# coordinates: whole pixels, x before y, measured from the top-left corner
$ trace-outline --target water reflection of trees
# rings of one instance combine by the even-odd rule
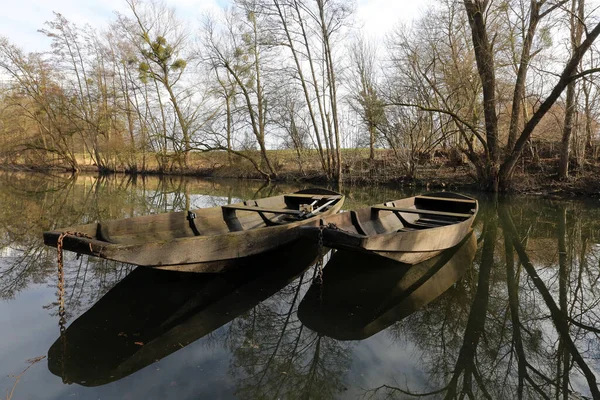
[[[600,299],[600,270],[597,263],[600,252],[598,244],[599,210],[571,203],[547,203],[541,208],[538,203],[514,205],[501,201],[483,206],[479,225],[481,245],[473,275],[467,276],[434,306],[415,314],[402,323],[395,326],[392,332],[398,338],[408,337],[424,352],[423,363],[430,378],[428,386],[423,388],[410,387],[401,377],[395,377],[392,383],[368,391],[366,396],[401,398],[426,397],[451,399],[460,398],[516,399],[565,398],[578,394],[600,398],[597,384],[600,324],[598,312]]]
[[[3,255],[0,259],[0,297],[10,298],[31,284],[52,281],[56,272],[56,250],[44,247],[42,232],[56,227],[73,225],[93,220],[120,216],[144,203],[138,198],[136,202],[131,201],[129,184],[126,180],[116,185],[100,178],[83,177],[77,180],[71,177],[49,176],[39,176],[31,174],[17,174],[7,175],[1,174],[0,179],[0,202],[3,206],[0,212],[0,245]],[[90,260],[86,257],[77,260],[69,254],[66,271],[68,281],[74,292],[81,282],[92,281],[89,267],[94,266],[97,284],[104,284],[108,277],[103,273],[112,270],[113,265],[97,260]],[[90,287],[89,292],[94,293],[98,287]],[[90,301],[94,301],[99,296],[93,295]],[[76,298],[73,291],[71,298]]]
[[[306,273],[297,281],[258,306],[241,318],[236,319],[230,326],[227,338],[227,343],[233,354],[234,358],[229,371],[236,381],[236,395],[242,398],[302,398],[329,399],[335,397],[344,390],[344,378],[351,361],[349,344],[316,334],[303,326],[297,317],[297,307],[313,278],[312,274]]]
[[[205,200],[201,206],[217,205],[238,198],[250,198],[256,196],[263,183],[250,182],[236,184],[171,177],[164,178],[120,175],[98,176],[80,176],[42,175],[27,173],[0,173],[0,265],[0,298],[7,299],[32,284],[49,282],[54,285],[56,250],[43,246],[42,232],[50,229],[109,219],[126,218],[131,216],[185,209],[194,206],[194,197],[200,196]],[[80,283],[85,282],[89,288],[89,301],[99,298],[91,294],[102,286],[101,295],[108,289],[105,284],[121,276],[120,270],[124,268],[117,263],[85,257],[78,259],[68,253],[66,265],[66,281],[74,293],[81,291]],[[277,193],[288,188],[283,186],[271,190]],[[115,278],[109,278],[111,271],[117,271]]]

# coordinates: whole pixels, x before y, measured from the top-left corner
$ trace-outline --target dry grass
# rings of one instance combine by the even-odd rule
[[[377,149],[375,160],[369,160],[369,150],[365,149],[344,149],[342,153],[344,182],[351,184],[361,184],[386,183],[398,186],[411,186],[429,189],[450,189],[473,188],[478,186],[474,178],[472,169],[466,164],[458,162],[448,155],[438,154],[433,158],[425,160],[417,166],[415,176],[407,176],[400,162],[395,158],[390,150]],[[137,169],[132,169],[130,165],[116,160],[108,172],[130,172],[163,175],[182,175],[225,178],[262,179],[261,175],[248,160],[222,151],[206,153],[195,152],[190,154],[188,168],[182,169],[174,158],[166,168],[161,169],[156,154],[147,154],[143,165],[141,156],[137,156]],[[524,158],[517,169],[512,190],[516,192],[527,193],[535,192],[573,194],[600,195],[600,160],[595,160],[578,169],[572,168],[572,178],[562,182],[556,180],[557,158],[533,161]],[[326,178],[322,168],[318,152],[310,149],[302,151],[300,160],[295,150],[269,150],[268,155],[278,175],[278,179],[284,181],[324,181]],[[9,164],[4,163],[4,168],[28,168],[38,170],[45,170],[53,167],[48,165],[32,165],[21,160],[16,161]],[[94,172],[99,170],[88,157],[81,155],[77,157],[83,171]],[[255,159],[260,159],[258,151],[248,151],[247,154]]]

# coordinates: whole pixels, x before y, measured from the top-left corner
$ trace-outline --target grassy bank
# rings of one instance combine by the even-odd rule
[[[440,152],[434,157],[420,160],[412,176],[407,175],[405,166],[388,150],[378,149],[374,160],[369,159],[368,149],[343,150],[343,172],[345,184],[384,184],[422,188],[426,190],[441,189],[453,190],[468,189],[477,189],[479,186],[469,165],[461,160],[456,160]],[[178,175],[204,177],[248,179],[264,179],[248,160],[223,152],[210,152],[208,153],[190,153],[187,168],[181,168],[174,158],[160,164],[157,155],[153,154],[138,157],[134,162],[121,162],[117,158],[101,171],[85,154],[77,156],[80,171],[106,173],[124,173],[148,175]],[[512,192],[568,196],[584,195],[589,196],[600,196],[600,166],[599,162],[572,169],[571,177],[565,181],[556,180],[559,159],[546,159],[534,161],[523,159],[515,174]],[[304,150],[299,157],[294,150],[270,150],[268,154],[272,164],[277,172],[277,181],[327,182],[327,178],[322,168],[317,152],[313,150]],[[42,171],[67,169],[58,161],[39,163],[21,159],[13,159],[0,164],[1,168]],[[246,153],[257,159],[256,151]]]

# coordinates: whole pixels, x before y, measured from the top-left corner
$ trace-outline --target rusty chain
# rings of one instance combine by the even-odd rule
[[[58,291],[58,299],[59,309],[58,313],[59,317],[59,325],[61,333],[62,334],[66,328],[66,316],[64,296],[65,290],[64,271],[63,248],[63,244],[64,238],[68,236],[88,238],[91,239],[91,236],[78,232],[74,232],[66,231],[61,233],[57,240],[57,269],[58,281],[57,285]],[[90,243],[90,251],[92,251],[92,247]]]
[[[318,237],[318,257],[316,265],[317,267],[317,275],[314,280],[314,283],[318,285],[322,285],[323,283],[324,253],[324,248],[323,233],[325,229],[337,230],[338,231],[346,232],[333,223],[324,224],[322,219],[320,221]]]
[[[66,231],[61,233],[57,240],[57,269],[58,281],[57,285],[58,291],[58,299],[59,309],[58,313],[59,317],[59,322],[60,336],[62,351],[61,359],[62,377],[63,383],[69,384],[71,383],[66,376],[66,372],[65,365],[67,354],[66,325],[67,322],[64,297],[65,291],[64,269],[63,248],[63,242],[65,237],[69,236],[78,237],[82,237],[91,239],[91,237],[83,233]],[[90,253],[93,250],[90,242]]]

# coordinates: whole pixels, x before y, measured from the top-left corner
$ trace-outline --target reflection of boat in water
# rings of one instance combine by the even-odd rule
[[[478,210],[478,202],[473,198],[454,193],[443,192],[428,194],[402,199],[347,212],[323,217],[325,228],[308,226],[301,228],[305,233],[322,234],[324,244],[329,247],[344,250],[360,251],[379,255],[400,262],[411,264],[419,263],[436,256],[445,250],[452,248],[462,241],[469,232]]]
[[[199,209],[192,212],[176,212],[143,216],[74,226],[44,233],[44,244],[57,247],[61,239],[63,249],[136,265],[181,271],[206,272],[217,272],[237,263],[239,258],[257,255],[277,248],[298,239],[301,235],[298,228],[302,226],[318,226],[320,217],[338,213],[344,201],[344,196],[336,192],[314,188],[288,194],[210,208]]]
[[[323,286],[312,285],[299,306],[298,315],[302,323],[312,330],[339,340],[358,340],[370,337],[410,314],[439,296],[454,284],[472,264],[477,247],[475,234],[470,234],[457,246],[425,262],[411,266],[368,254],[340,250],[333,255],[323,270]]]
[[[65,332],[50,348],[48,354],[48,366],[51,372],[62,377],[65,382],[74,382],[87,386],[97,386],[118,380],[149,365],[208,334],[249,310],[284,287],[313,263],[317,255],[317,246],[302,239],[293,246],[285,246],[274,252],[241,261],[247,267],[220,274],[193,274],[142,268],[138,268],[120,282],[86,312],[71,324]]]

